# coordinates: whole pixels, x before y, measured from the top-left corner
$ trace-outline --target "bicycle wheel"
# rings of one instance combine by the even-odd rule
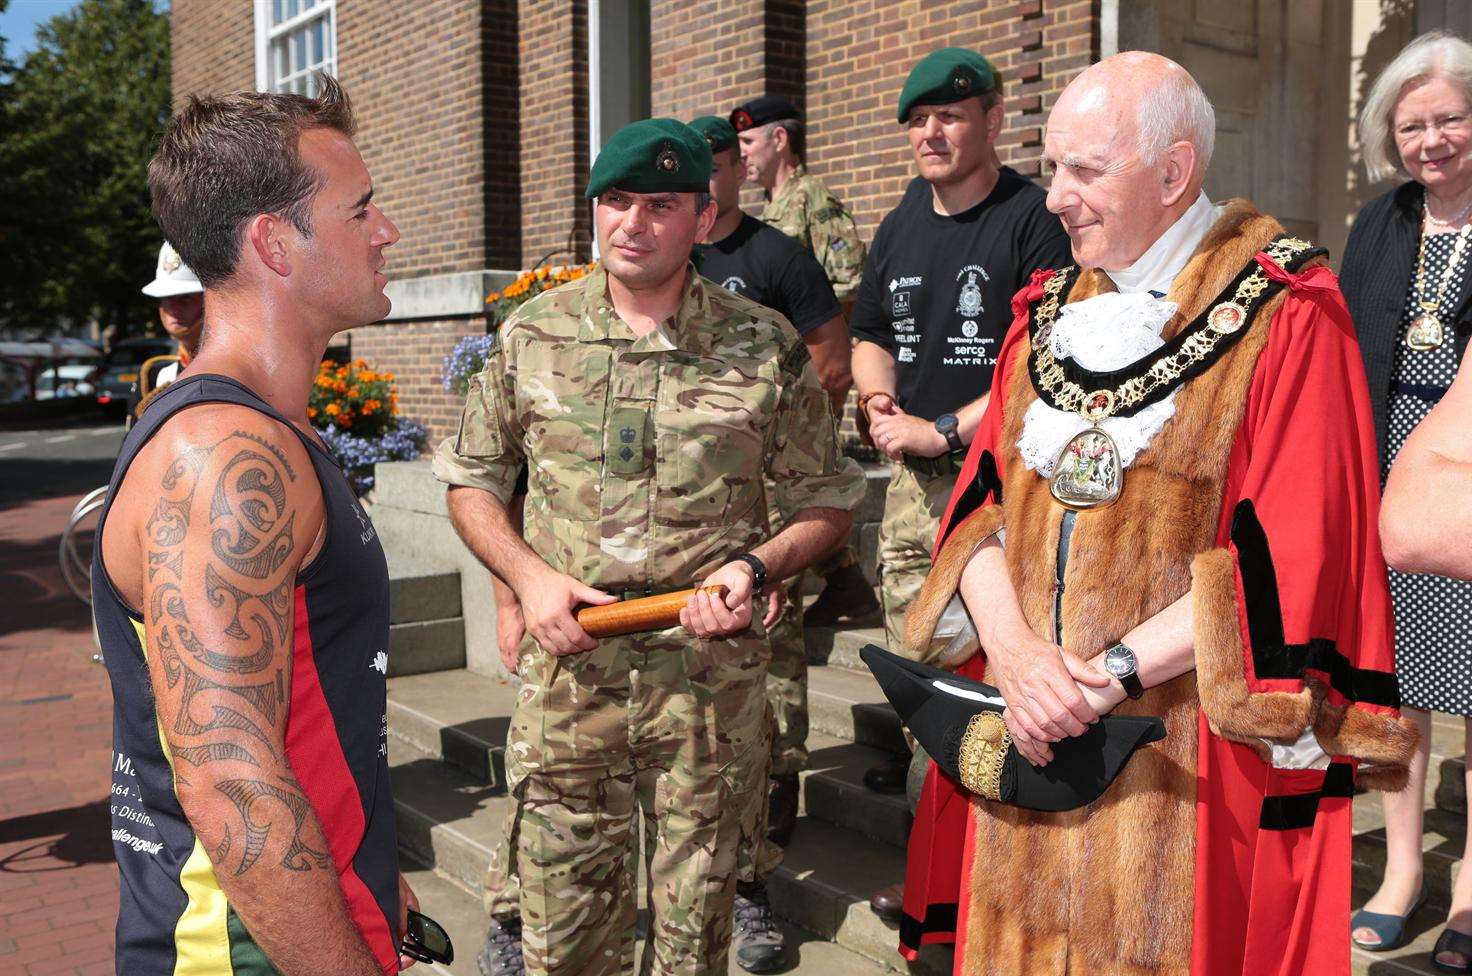
[[[96,543],[95,534],[96,518],[105,501],[107,486],[103,486],[89,493],[78,502],[62,534],[59,546],[59,562],[62,575],[68,587],[76,597],[91,606],[91,580],[92,548]],[[77,537],[90,530],[94,530],[94,536],[84,553]]]

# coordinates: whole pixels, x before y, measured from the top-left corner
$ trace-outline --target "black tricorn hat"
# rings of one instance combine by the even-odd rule
[[[940,669],[913,662],[870,643],[860,653],[903,722],[943,771],[975,795],[1023,808],[1044,811],[1065,811],[1083,806],[1102,796],[1137,748],[1165,738],[1165,728],[1160,718],[1143,716],[1106,716],[1081,735],[1051,744],[1054,760],[1045,767],[1034,767],[1017,752],[1001,718],[1005,703],[996,688]]]

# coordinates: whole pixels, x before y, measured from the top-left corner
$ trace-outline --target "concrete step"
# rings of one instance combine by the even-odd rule
[[[851,830],[902,851],[907,844],[912,818],[904,795],[882,795],[867,789],[862,781],[865,770],[891,757],[889,753],[866,746],[815,733],[808,738],[809,758],[808,769],[802,774],[803,794],[801,812],[816,820]]]
[[[845,668],[820,666],[809,669],[809,709],[810,727],[817,732],[842,740],[854,742],[897,755],[908,755],[898,717],[886,700],[876,681],[867,671],[859,672]]]
[[[395,547],[386,550],[390,581],[390,624],[460,617],[462,613],[459,573],[454,569],[432,566],[403,553]]]
[[[820,627],[804,628],[804,637],[810,663],[820,663],[828,667],[839,667],[868,674],[868,669],[858,655],[865,644],[875,644],[881,647],[887,647],[887,638],[882,626],[857,628],[843,627],[836,628]]]
[[[389,642],[389,677],[464,668],[466,663],[465,648],[465,622],[461,616],[450,618],[404,622],[390,625]]]
[[[441,759],[499,792],[505,792],[504,749],[509,720],[516,698],[516,689],[505,681],[461,669],[392,678],[388,683],[388,718],[390,734],[433,758]]]
[[[908,966],[897,950],[897,928],[879,919],[868,906],[868,897],[877,889],[903,880],[904,854],[898,848],[870,843],[860,834],[808,817],[800,818],[782,864],[767,884],[774,911],[779,915],[842,946],[900,972],[932,974],[951,973],[952,952],[948,946],[927,946],[915,964]]]
[[[903,850],[809,816],[800,819],[782,865],[768,883],[775,910],[785,919],[866,958],[903,971],[902,960],[895,948],[898,932],[871,912],[866,899],[876,889],[903,879]],[[511,800],[397,739],[390,741],[391,772],[401,848],[445,878],[479,896],[492,848],[498,841]],[[949,951],[927,950],[921,972],[949,972]]]

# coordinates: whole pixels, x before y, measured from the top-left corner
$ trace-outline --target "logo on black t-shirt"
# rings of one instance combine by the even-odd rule
[[[742,293],[748,288],[747,283],[740,276],[730,276],[723,280],[722,287],[730,291]]]
[[[984,269],[978,265],[968,265],[960,270],[956,276],[959,282],[964,274],[966,281],[962,284],[956,310],[958,314],[969,319],[981,315],[983,308],[981,288],[977,281],[978,275],[984,280],[989,281],[990,277]]]
[[[897,317],[903,316],[907,316],[911,314],[910,291],[900,291],[893,294],[892,305],[892,314]]]

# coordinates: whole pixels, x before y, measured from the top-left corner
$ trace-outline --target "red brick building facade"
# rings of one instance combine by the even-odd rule
[[[625,120],[650,114],[688,118],[721,112],[762,91],[788,95],[807,112],[809,166],[847,201],[867,239],[912,175],[907,143],[892,114],[905,74],[923,53],[947,45],[971,47],[991,57],[1003,76],[1007,121],[999,147],[1003,160],[1036,177],[1046,112],[1068,79],[1098,57],[1129,48],[1157,49],[1192,69],[1219,107],[1219,150],[1207,188],[1215,196],[1250,195],[1298,230],[1340,247],[1347,219],[1370,192],[1355,165],[1349,122],[1377,67],[1420,30],[1445,24],[1451,8],[1440,0],[1384,6],[1314,1],[1224,4],[1198,0],[440,0],[275,0],[254,4],[205,0],[172,0],[173,80],[176,102],[193,93],[302,84],[305,70],[319,64],[338,75],[357,104],[360,145],[382,204],[404,236],[388,253],[395,310],[390,321],[354,331],[351,352],[398,374],[402,407],[440,436],[453,426],[459,407],[440,387],[440,360],[459,337],[487,329],[481,301],[506,275],[546,257],[556,264],[591,256],[590,211],[581,194],[594,148]]]

